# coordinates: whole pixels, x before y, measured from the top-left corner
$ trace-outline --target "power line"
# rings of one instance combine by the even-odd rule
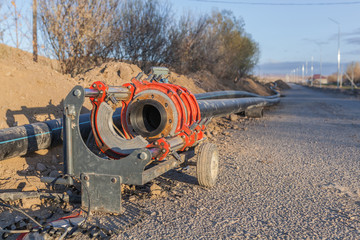
[[[319,2],[295,3],[276,3],[258,2],[238,1],[229,1],[211,0],[191,0],[194,1],[198,2],[215,3],[235,4],[246,5],[255,5],[274,6],[323,6],[342,5],[355,5],[360,4],[360,1],[340,2],[322,2],[324,3]]]

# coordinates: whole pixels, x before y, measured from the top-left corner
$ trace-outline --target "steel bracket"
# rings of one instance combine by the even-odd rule
[[[108,212],[115,213],[121,213],[123,212],[121,204],[121,182],[122,184],[121,176],[105,175],[101,174],[89,173],[81,173],[81,180],[82,202],[82,206],[86,206],[94,211]]]

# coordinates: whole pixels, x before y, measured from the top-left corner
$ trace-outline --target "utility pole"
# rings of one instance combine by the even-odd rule
[[[14,0],[12,1],[11,2],[11,3],[14,7],[14,16],[15,24],[16,44],[16,48],[19,48],[19,44],[18,31],[18,17],[20,16],[18,16],[16,4]]]
[[[304,63],[302,66],[302,83],[304,83],[304,73],[305,69],[304,68]]]
[[[322,51],[321,44],[319,44],[320,46],[320,89],[322,86]]]
[[[331,18],[328,19],[330,20],[336,24],[338,25],[338,57],[337,55],[338,66],[337,83],[337,87],[341,86],[340,87],[341,89],[342,85],[342,76],[340,79],[340,23],[335,20]]]
[[[38,56],[37,39],[37,0],[33,0],[33,61],[36,62],[38,61]]]
[[[313,64],[313,55],[312,57],[311,70],[311,86],[313,86],[313,79],[314,81],[313,76],[313,69],[314,71]]]

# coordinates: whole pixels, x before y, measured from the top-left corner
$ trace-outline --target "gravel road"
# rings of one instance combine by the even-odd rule
[[[218,145],[220,152],[220,174],[218,184],[211,191],[198,186],[194,177],[194,168],[185,173],[173,172],[163,177],[177,180],[168,197],[139,201],[151,214],[140,223],[121,234],[118,238],[133,239],[293,239],[360,239],[360,100],[349,96],[325,93],[294,85],[291,90],[284,92],[286,96],[279,105],[266,111],[263,119],[247,121],[245,130],[242,123],[231,122],[234,125],[239,124],[240,128],[229,130],[229,135],[219,134],[213,141]]]

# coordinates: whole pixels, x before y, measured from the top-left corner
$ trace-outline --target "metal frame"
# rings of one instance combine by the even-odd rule
[[[171,169],[179,166],[184,161],[184,158],[175,159],[171,158],[145,170],[145,167],[150,163],[152,156],[149,150],[145,148],[136,150],[129,155],[119,160],[105,159],[98,156],[89,150],[81,137],[79,123],[80,111],[84,102],[85,96],[85,92],[84,88],[80,86],[75,86],[65,99],[64,104],[64,172],[81,180],[82,188],[81,198],[83,207],[90,207],[89,211],[97,211],[117,213],[122,213],[121,200],[121,184],[127,184],[142,185]]]

